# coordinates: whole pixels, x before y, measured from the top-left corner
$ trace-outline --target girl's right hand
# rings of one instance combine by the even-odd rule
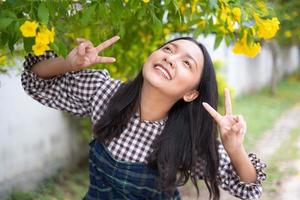
[[[88,67],[94,64],[103,63],[111,63],[116,61],[117,60],[113,57],[106,57],[98,56],[98,53],[110,46],[120,39],[120,37],[119,36],[115,36],[100,44],[96,47],[94,47],[91,41],[81,38],[77,38],[77,42],[80,44],[75,48],[67,55],[66,60],[67,65],[71,71],[77,71]]]

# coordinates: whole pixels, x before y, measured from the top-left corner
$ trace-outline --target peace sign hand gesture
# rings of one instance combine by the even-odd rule
[[[81,38],[77,38],[77,42],[80,44],[75,48],[67,55],[66,60],[67,64],[69,67],[71,71],[77,71],[87,67],[94,64],[103,63],[110,63],[115,62],[116,59],[113,57],[102,57],[97,55],[103,50],[110,46],[120,39],[120,37],[119,36],[115,36],[95,47],[93,45],[91,41]]]
[[[222,143],[227,152],[230,153],[230,154],[240,150],[243,146],[244,134],[245,136],[246,128],[246,123],[242,115],[236,115],[238,116],[232,115],[232,113],[231,100],[229,91],[226,87],[225,90],[225,115],[223,116],[220,114],[213,108],[208,104],[204,102],[202,103],[204,107],[217,123],[219,125],[221,138]]]

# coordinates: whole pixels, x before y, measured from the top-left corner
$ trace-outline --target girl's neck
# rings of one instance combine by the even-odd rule
[[[141,90],[140,103],[138,109],[139,114],[141,120],[153,121],[157,121],[163,119],[167,116],[169,111],[176,101],[173,100],[166,96],[156,88],[151,85],[144,80]]]

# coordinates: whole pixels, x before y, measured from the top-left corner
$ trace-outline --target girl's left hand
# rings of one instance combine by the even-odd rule
[[[244,136],[246,132],[246,123],[242,115],[233,115],[232,113],[231,100],[230,96],[229,89],[225,88],[225,115],[223,116],[220,114],[213,108],[208,104],[205,102],[202,103],[204,107],[217,123],[219,126],[220,130],[221,140],[225,149],[228,153],[233,153],[242,149],[243,145]]]

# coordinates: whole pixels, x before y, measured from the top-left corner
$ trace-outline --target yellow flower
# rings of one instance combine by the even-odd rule
[[[167,35],[172,31],[168,28],[166,27],[164,29],[163,27],[163,32],[166,36]]]
[[[227,17],[227,21],[228,29],[231,33],[232,32],[234,31],[234,21],[232,21],[231,17]]]
[[[229,7],[225,5],[225,6],[222,4],[220,12],[220,18],[222,21],[226,21],[226,20],[228,16],[228,14],[230,11]]]
[[[259,42],[255,42],[257,43],[251,43],[246,50],[245,55],[249,56],[250,57],[254,57],[261,51],[261,47]]]
[[[197,8],[197,5],[199,0],[193,0],[192,7],[192,14],[196,12]]]
[[[32,49],[35,55],[42,55],[45,51],[50,49],[48,45],[44,43],[36,43],[36,44],[32,46]]]
[[[205,20],[202,20],[196,24],[199,26],[197,27],[204,28],[206,24],[206,21]]]
[[[292,36],[292,32],[290,31],[285,31],[284,34],[285,37],[290,38]]]
[[[125,3],[128,3],[129,1],[130,0],[125,0]]]
[[[20,27],[20,31],[21,31],[23,36],[26,37],[34,37],[36,34],[36,30],[38,26],[38,23],[35,21],[29,22],[31,21],[25,21]]]
[[[254,57],[260,52],[261,48],[260,43],[251,43],[248,47],[247,40],[247,33],[245,33],[242,39],[237,41],[234,45],[232,49],[233,52],[237,54],[243,54],[249,57]]]
[[[54,42],[54,38],[55,32],[53,26],[51,30],[51,32],[46,26],[42,25],[44,26],[40,27],[40,33],[42,33],[48,36],[48,39],[50,43]]]
[[[180,26],[179,24],[178,30],[183,32],[187,31],[189,27],[188,26],[187,24],[183,24]]]
[[[224,26],[220,26],[222,27],[219,27],[219,30],[224,33],[227,33],[228,32],[226,28]]]
[[[179,0],[178,3],[178,5],[182,14],[185,15],[187,8],[185,3],[181,0]]]
[[[4,55],[0,55],[0,65],[4,65],[6,62],[7,57]]]
[[[273,17],[272,19],[265,19],[267,20],[260,19],[257,21],[258,31],[258,37],[266,39],[270,39],[270,38],[274,37],[279,29],[279,26],[280,22],[279,22],[277,17]]]
[[[234,14],[234,19],[239,22],[240,22],[241,14],[241,12],[240,8],[236,7],[235,6],[232,10],[233,16]]]
[[[48,45],[50,42],[48,34],[42,32],[38,32],[36,37],[35,39],[35,43],[38,44],[44,44]]]
[[[144,3],[149,3],[151,1],[149,0],[143,0]]]

